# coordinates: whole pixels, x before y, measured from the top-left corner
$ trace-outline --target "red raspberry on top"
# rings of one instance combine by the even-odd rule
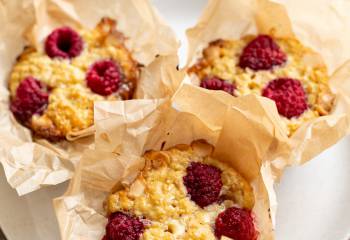
[[[142,222],[137,218],[126,214],[121,212],[114,212],[116,213],[112,213],[108,219],[108,222],[106,228],[106,234],[103,239],[104,240],[138,240],[142,237],[141,236],[144,231],[144,226]]]
[[[38,114],[39,115],[43,113],[46,108],[48,104],[49,95],[46,86],[42,83],[36,79],[32,77],[27,77],[21,82],[17,88],[15,98],[11,100],[10,109],[18,121],[23,123],[27,123],[34,114]]]
[[[271,99],[275,101],[278,111],[281,115],[287,118],[298,117],[308,108],[306,95],[304,90],[299,80],[288,78],[280,78],[269,82],[267,86],[263,90],[262,95]]]
[[[107,96],[113,93],[118,90],[121,81],[123,76],[121,72],[120,68],[114,61],[110,60],[100,60],[92,65],[88,71],[86,77],[87,84],[90,89],[94,92],[103,96]]]
[[[69,27],[62,27],[54,30],[47,38],[45,44],[45,50],[47,55],[51,58],[57,58],[55,57],[64,58],[73,58],[77,56],[82,52],[83,48],[83,41],[79,34]]]
[[[222,186],[223,186],[221,178],[221,170],[213,166],[196,162],[192,162],[188,168],[187,166],[187,175],[183,177],[184,184],[186,187],[187,191],[190,196],[192,201],[193,201],[199,206],[203,208],[213,203],[218,202]]]
[[[261,70],[269,70],[276,66],[281,65],[285,63],[287,59],[286,55],[274,41],[270,36],[266,35],[259,35],[253,40],[244,48],[242,53],[240,57],[239,66],[242,68],[249,68],[256,71]]]
[[[222,236],[225,236],[237,240],[256,240],[258,235],[258,234],[255,228],[253,218],[250,211],[234,207],[231,207],[220,213],[217,218],[215,224],[215,234],[220,240]]]
[[[213,77],[209,78],[206,78],[200,82],[200,87],[212,90],[222,90],[232,95],[234,95],[234,91],[236,88],[236,86],[228,82],[217,77]]]

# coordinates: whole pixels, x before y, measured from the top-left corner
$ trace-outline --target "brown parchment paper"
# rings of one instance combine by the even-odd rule
[[[176,73],[178,43],[173,32],[158,15],[156,11],[147,0],[101,0],[97,2],[93,0],[13,0],[0,2],[0,21],[2,28],[0,35],[0,151],[0,160],[4,168],[8,182],[21,195],[35,190],[44,185],[58,184],[70,178],[73,170],[81,155],[82,150],[89,147],[93,144],[93,138],[89,137],[95,132],[93,127],[77,133],[73,133],[68,137],[72,142],[63,142],[59,144],[53,144],[44,140],[36,140],[32,139],[30,131],[16,122],[9,110],[9,93],[7,89],[8,76],[17,57],[26,45],[32,45],[42,49],[42,43],[53,28],[64,25],[76,27],[82,26],[88,28],[94,28],[102,17],[109,17],[117,20],[117,29],[127,37],[126,44],[136,60],[144,66],[141,71],[141,76],[136,93],[136,98],[159,98],[170,97],[181,82],[182,77]]]
[[[284,162],[293,165],[298,165],[310,160],[345,136],[350,129],[350,60],[350,46],[349,42],[350,36],[350,15],[345,13],[344,7],[349,4],[342,0],[338,1],[316,0],[308,1],[282,0],[278,3],[266,0],[238,0],[232,1],[210,0],[203,12],[196,26],[187,30],[187,34],[189,47],[187,59],[187,67],[193,64],[200,56],[202,50],[210,42],[217,39],[238,39],[247,34],[267,34],[273,31],[276,36],[287,37],[296,37],[302,42],[316,51],[323,57],[331,75],[330,84],[332,90],[336,95],[336,104],[331,114],[305,123],[291,136],[289,141],[293,150],[287,159],[277,157],[274,164],[280,165]],[[197,85],[196,80],[188,78],[185,80]],[[287,14],[288,6],[291,10],[292,18]],[[287,8],[281,4],[286,3]]]
[[[283,130],[273,119],[279,117],[272,101],[264,98],[251,95],[238,98],[231,98],[227,93],[211,91],[190,85],[184,84],[176,93],[172,99],[113,102],[100,102],[95,105],[96,133],[96,149],[85,152],[74,177],[65,195],[54,200],[54,204],[63,240],[73,239],[96,240],[103,236],[106,219],[103,207],[103,202],[112,188],[126,184],[130,184],[142,168],[144,163],[140,157],[147,150],[154,150],[167,149],[179,144],[188,144],[199,139],[204,139],[215,147],[214,156],[228,163],[238,171],[250,182],[254,189],[256,203],[253,209],[260,233],[260,240],[274,239],[274,233],[272,221],[276,204],[272,186],[275,178],[279,173],[270,167],[270,162],[265,160],[271,151],[289,152],[287,138],[282,134]]]

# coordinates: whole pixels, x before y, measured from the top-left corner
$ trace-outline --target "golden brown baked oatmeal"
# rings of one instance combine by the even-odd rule
[[[125,40],[122,34],[116,31],[116,22],[105,17],[93,30],[83,29],[73,29],[69,27],[56,28],[46,39],[42,49],[37,49],[28,46],[18,58],[10,74],[9,83],[11,102],[11,109],[16,119],[32,130],[34,135],[51,140],[63,139],[67,134],[85,129],[93,124],[93,102],[99,100],[131,99],[139,77],[139,65],[132,57],[129,51],[124,44]]]
[[[200,86],[210,89],[223,90],[235,96],[240,96],[252,93],[265,96],[274,100],[290,136],[304,122],[330,113],[334,102],[334,97],[328,85],[329,78],[326,67],[319,55],[309,48],[302,45],[297,39],[291,38],[283,38],[264,35],[246,36],[239,40],[217,40],[212,42],[203,51],[203,57],[187,70],[189,74],[194,74],[200,81]]]
[[[114,240],[123,239],[127,236],[133,236],[129,239],[182,239],[187,240],[194,239],[216,239],[222,236],[233,237],[238,240],[255,240],[257,236],[251,211],[254,205],[254,197],[252,189],[248,182],[232,168],[210,156],[211,146],[201,142],[195,142],[191,146],[183,145],[164,151],[152,151],[144,154],[145,167],[134,182],[127,188],[115,192],[109,196],[106,205],[109,216],[109,223],[107,223],[105,240]],[[233,213],[237,217],[231,220],[237,227],[230,227],[230,232],[226,230],[227,224],[221,222],[223,216],[229,218]],[[239,233],[240,224],[246,224],[245,232]],[[127,224],[138,225],[137,229],[129,229]],[[119,235],[115,232],[124,233]]]

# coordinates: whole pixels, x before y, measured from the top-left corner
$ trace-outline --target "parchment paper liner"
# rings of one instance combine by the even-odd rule
[[[75,164],[79,159],[83,148],[87,147],[93,143],[92,137],[68,143],[52,144],[44,140],[33,141],[29,130],[18,124],[12,116],[9,110],[7,83],[9,74],[17,56],[21,53],[25,45],[34,45],[42,48],[42,42],[53,28],[64,25],[68,25],[77,27],[82,26],[93,29],[102,17],[110,17],[117,20],[117,29],[127,37],[126,44],[136,60],[145,66],[142,70],[141,76],[136,93],[136,98],[159,98],[171,96],[183,78],[176,76],[177,54],[178,43],[172,30],[161,19],[148,1],[138,0],[100,0],[97,5],[95,0],[79,0],[75,1],[55,0],[32,0],[26,1],[12,0],[0,3],[0,20],[2,27],[0,35],[0,79],[1,83],[0,90],[0,149],[1,153],[0,160],[3,164],[8,182],[21,195],[35,190],[44,185],[51,185],[60,183],[70,178]],[[73,140],[93,134],[94,127],[82,131],[70,134],[69,140]]]
[[[210,0],[208,4],[195,27],[188,29],[187,33],[189,48],[186,67],[191,66],[201,55],[201,51],[210,42],[217,39],[238,39],[247,34],[268,34],[272,32],[277,36],[284,37],[296,37],[302,42],[316,51],[323,57],[330,73],[334,72],[329,83],[337,98],[335,108],[331,114],[305,123],[289,138],[293,150],[286,161],[293,166],[305,163],[341,139],[350,129],[350,62],[346,62],[350,57],[350,45],[349,41],[350,35],[350,17],[341,13],[342,7],[328,1],[311,1],[316,6],[323,10],[309,18],[309,12],[302,1],[283,0],[280,2],[287,2],[296,9],[302,9],[303,13],[293,15],[293,19],[290,19],[284,6],[267,0],[238,0],[232,1]],[[325,27],[325,23],[319,19],[331,19],[331,26]],[[196,80],[187,78],[187,80],[196,84]],[[313,5],[309,2],[308,7]]]
[[[204,139],[215,147],[214,156],[228,163],[243,175],[253,186],[256,199],[254,210],[261,235],[261,239],[273,239],[273,227],[270,217],[274,218],[275,200],[273,188],[273,182],[279,173],[270,167],[270,162],[265,160],[273,152],[286,153],[290,151],[280,125],[276,124],[277,111],[272,101],[251,95],[235,99],[223,92],[215,92],[185,84],[177,92],[171,100],[153,100],[114,102],[100,102],[95,105],[96,133],[96,150],[88,150],[83,157],[68,190],[65,195],[55,200],[54,205],[58,219],[63,240],[74,239],[94,240],[102,238],[106,221],[102,205],[105,198],[112,188],[131,183],[143,166],[142,156],[144,152],[151,149],[155,150],[166,149],[179,144],[190,144],[193,140]]]

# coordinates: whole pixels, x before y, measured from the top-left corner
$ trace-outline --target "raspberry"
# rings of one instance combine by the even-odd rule
[[[202,82],[201,80],[200,87],[202,87],[207,89],[216,90],[222,90],[232,95],[234,95],[234,91],[236,88],[236,86],[226,81],[216,77],[213,77],[209,78],[205,78]]]
[[[251,215],[250,211],[234,207],[231,207],[220,213],[217,218],[215,224],[215,234],[219,239],[224,236],[231,238],[235,240],[256,240],[258,234],[255,228],[252,215]]]
[[[48,100],[49,96],[45,85],[36,79],[32,77],[27,77],[20,83],[16,91],[16,97],[12,100],[10,105],[10,109],[18,121],[23,123],[27,123],[34,114],[42,114],[46,108],[48,104]]]
[[[103,239],[104,240],[139,240],[141,236],[141,235],[144,231],[144,226],[142,222],[137,218],[126,214],[121,212],[115,212],[110,215],[106,228],[106,234]]]
[[[271,99],[275,101],[278,111],[281,115],[288,118],[297,117],[299,116],[308,108],[307,103],[306,95],[301,83],[297,80],[289,78],[280,78],[269,82],[267,86],[263,90],[262,95]]]
[[[200,163],[192,162],[188,168],[187,166],[187,175],[183,179],[188,193],[191,197],[191,200],[195,202],[198,205],[203,208],[219,200],[219,197],[222,186],[223,186],[221,178],[221,170],[213,166],[208,165]]]
[[[261,70],[270,70],[275,66],[279,66],[286,62],[287,58],[285,54],[269,35],[260,35],[253,40],[243,49],[243,53],[241,54],[240,59],[239,65],[242,69],[247,67],[256,71]]]
[[[94,92],[101,95],[105,96],[109,95],[118,90],[121,81],[123,77],[119,66],[115,62],[111,60],[102,60],[93,64],[88,71],[86,77],[87,84],[90,89]]]
[[[45,44],[45,50],[47,55],[51,58],[59,57],[60,58],[73,58],[77,56],[82,52],[83,48],[83,41],[79,34],[69,27],[62,27],[54,30],[47,38]]]

